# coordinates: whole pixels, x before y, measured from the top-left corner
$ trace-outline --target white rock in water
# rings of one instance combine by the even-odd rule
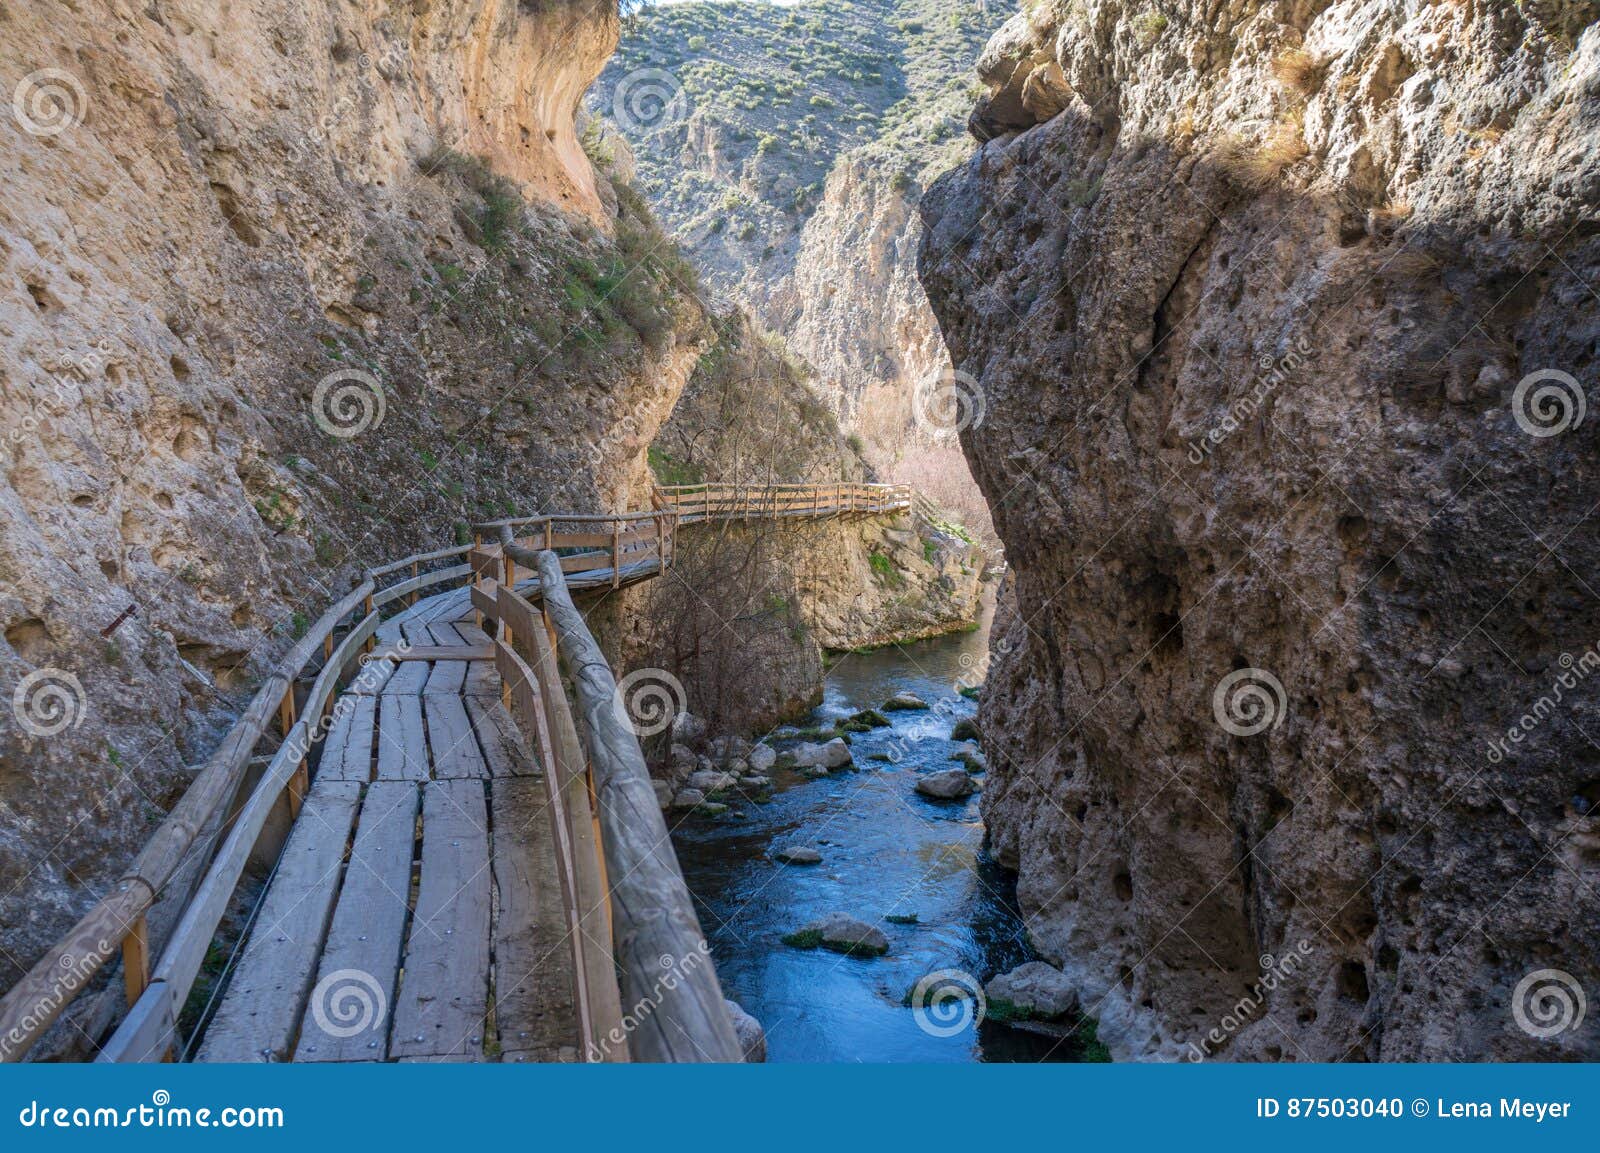
[[[793,750],[796,766],[801,768],[818,767],[831,770],[851,763],[852,757],[850,746],[841,738],[835,738],[822,745],[804,744]]]
[[[747,1063],[758,1063],[765,1062],[767,1058],[767,1049],[765,1033],[759,1021],[736,1002],[730,999],[725,999],[733,1024],[736,1037]]]
[[[774,766],[777,755],[775,750],[766,745],[758,745],[752,748],[747,758],[750,769],[757,773],[764,773],[768,771]]]
[[[1047,963],[1036,961],[1023,964],[1007,973],[995,977],[985,986],[985,995],[989,1001],[1004,1001],[1030,1017],[1053,1019],[1064,1016],[1077,1008],[1079,998],[1076,990],[1062,972]]]
[[[821,945],[831,950],[848,954],[881,955],[888,952],[889,942],[883,931],[874,926],[839,912],[835,912],[803,926],[798,935],[805,936],[816,934]]]
[[[882,711],[918,711],[931,709],[929,704],[914,694],[908,693],[902,693],[889,698],[882,706]]]
[[[670,807],[673,799],[673,791],[671,786],[668,782],[660,780],[653,780],[652,783],[659,806],[664,811]]]
[[[687,788],[709,794],[733,787],[738,779],[733,774],[711,770],[701,770],[691,774],[687,781]]]
[[[963,769],[951,769],[931,773],[917,780],[915,787],[918,792],[937,799],[956,799],[965,797],[977,791],[978,787],[969,774]]]
[[[779,862],[794,865],[804,865],[821,863],[822,855],[817,849],[806,846],[796,845],[776,848],[772,853],[773,858]]]
[[[678,773],[686,773],[694,771],[697,761],[695,753],[686,746],[680,743],[671,744],[669,760],[672,770]]]
[[[705,802],[705,794],[698,789],[687,788],[678,792],[673,799],[672,806],[676,809],[690,809],[698,807]]]

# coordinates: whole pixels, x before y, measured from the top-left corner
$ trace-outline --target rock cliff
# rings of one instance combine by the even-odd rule
[[[1384,0],[1042,0],[993,39],[979,69],[988,87],[970,122],[982,148],[924,196],[920,272],[953,357],[982,410],[962,440],[1014,569],[980,717],[992,766],[983,806],[994,847],[1020,874],[1019,895],[1037,946],[1072,977],[1116,1057],[1256,1059],[1544,1059],[1600,1056],[1593,1018],[1573,1029],[1573,986],[1600,991],[1600,678],[1594,488],[1600,424],[1593,416],[1600,327],[1600,13],[1594,3]]]
[[[698,357],[703,322],[687,271],[640,206],[598,184],[573,128],[574,105],[615,45],[619,23],[611,6],[570,0],[425,0],[399,5],[86,1],[62,5],[9,5],[0,15],[0,79],[8,99],[0,127],[7,164],[0,201],[0,406],[6,429],[0,488],[0,679],[13,704],[0,723],[0,988],[121,869],[228,725],[265,667],[369,564],[458,540],[470,520],[517,510],[612,507],[646,474],[644,452]]]

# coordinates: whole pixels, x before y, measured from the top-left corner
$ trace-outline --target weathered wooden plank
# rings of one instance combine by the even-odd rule
[[[468,668],[464,660],[443,659],[434,664],[424,692],[430,694],[445,693],[458,696],[463,690]],[[435,622],[426,626],[435,648],[443,653],[462,652],[466,647],[454,627],[446,622]]]
[[[423,698],[435,779],[455,779],[484,780],[490,776],[488,765],[481,753],[462,696],[428,693]]]
[[[491,787],[494,826],[493,869],[496,895],[495,954],[496,1025],[503,1060],[515,1061],[519,1054],[541,1053],[572,1043],[578,1032],[571,952],[565,945],[566,925],[543,784],[526,778],[498,780]]]
[[[492,779],[501,779],[538,775],[538,766],[520,732],[500,701],[497,694],[464,698],[466,710],[471,720]]]
[[[393,673],[387,679],[380,689],[380,696],[416,696],[422,692],[430,675],[431,663],[423,661],[411,662],[393,662]]]
[[[327,780],[366,782],[371,778],[374,738],[378,708],[377,698],[347,693],[335,704],[332,725],[325,739],[317,777],[318,781]]]
[[[417,696],[385,696],[380,698],[380,711],[377,741],[377,779],[383,780],[426,781],[429,775],[429,764],[423,724],[422,700]]]
[[[308,1009],[302,1018],[295,1061],[382,1061],[388,1054],[388,1035],[410,891],[419,788],[415,784],[379,780],[366,788],[356,833]]]
[[[487,1013],[491,902],[491,876],[484,785],[478,781],[442,780],[424,785],[420,884],[405,956],[402,985],[397,996],[390,1053],[398,1058],[481,1053]]]
[[[177,1044],[176,1030],[170,988],[164,983],[158,982],[148,988],[132,1008],[111,1039],[107,1041],[95,1059],[97,1063],[160,1063]]]
[[[354,781],[338,780],[319,774],[286,844],[253,929],[221,1003],[197,1054],[200,1061],[225,1062],[280,1061],[290,1055],[328,927],[340,876],[345,847],[359,806],[362,785]]]
[[[462,692],[468,696],[499,696],[500,683],[494,667],[492,640],[484,630],[470,623],[456,621],[455,628],[472,652],[480,649],[488,655],[488,661],[475,661],[469,666]]]

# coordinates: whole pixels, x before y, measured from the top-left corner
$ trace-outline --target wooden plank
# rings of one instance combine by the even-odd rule
[[[393,673],[383,685],[380,691],[382,696],[418,696],[424,690],[431,671],[431,665],[427,662],[395,662]]]
[[[480,698],[470,696],[464,699],[467,712],[476,733],[492,780],[536,775],[539,769],[525,741],[499,699],[497,692]]]
[[[442,693],[459,696],[463,689],[468,669],[467,663],[461,660],[443,659],[434,664],[424,691],[427,695]],[[460,653],[466,647],[453,626],[445,621],[428,624],[427,631],[439,651],[450,653]]]
[[[294,1057],[299,1062],[350,1061],[383,1061],[388,1055],[388,1035],[410,893],[419,788],[414,784],[379,780],[366,788],[355,837],[312,994],[315,999],[303,1018]],[[361,1021],[348,1015],[351,1008],[360,1009],[363,992],[373,1009],[363,1028],[342,1036]]]
[[[130,1010],[111,1039],[103,1046],[95,1059],[97,1063],[161,1063],[175,1047],[177,1040],[170,988],[163,982],[157,982],[150,986]]]
[[[376,650],[372,659],[387,659],[398,662],[411,661],[434,661],[447,660],[488,662],[493,660],[492,646],[486,645],[461,645],[445,646],[429,645],[390,650]]]
[[[330,779],[319,774],[286,844],[246,947],[197,1055],[200,1061],[221,1062],[282,1061],[290,1056],[332,912],[346,846],[360,802],[361,783]]]
[[[482,650],[489,658],[485,661],[474,661],[469,667],[462,692],[468,696],[499,696],[499,681],[493,665],[493,646],[491,638],[480,628],[470,623],[456,622],[455,628],[471,651]]]
[[[372,750],[378,707],[377,697],[347,694],[335,705],[332,724],[324,743],[316,780],[354,781],[364,783],[371,778],[373,754]]]
[[[489,776],[489,768],[481,753],[462,696],[428,693],[423,699],[435,779],[486,780]]]
[[[562,909],[560,886],[542,782],[526,778],[499,780],[492,785],[493,839],[493,872],[497,902],[495,931],[495,1016],[503,1062],[571,1045],[578,1033],[571,955],[565,943],[567,929]]]
[[[420,884],[405,955],[403,980],[396,1001],[390,1053],[399,1058],[481,1053],[487,1013],[491,902],[491,875],[484,785],[474,780],[441,780],[424,785]]]
[[[380,698],[380,712],[377,739],[377,778],[381,780],[421,782],[428,779],[429,769],[421,699],[417,696],[386,696]]]

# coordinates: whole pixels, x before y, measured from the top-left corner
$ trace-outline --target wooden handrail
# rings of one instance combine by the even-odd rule
[[[237,792],[252,751],[301,670],[345,617],[360,607],[373,590],[368,580],[335,605],[297,642],[272,670],[230,732],[120,880],[0,1000],[0,1061],[18,1061],[129,936],[141,926],[143,916],[194,845],[199,832],[217,808]],[[63,992],[64,976],[71,973],[74,983]]]
[[[675,857],[637,737],[616,705],[617,687],[608,663],[571,598],[557,554],[544,550],[535,557],[544,606],[556,632],[560,661],[571,679],[582,724],[580,731],[592,771],[614,917],[615,950],[621,968],[623,1002],[633,1006],[634,1029],[628,1040],[632,1060],[650,1062],[740,1062],[743,1057],[688,890]]]

